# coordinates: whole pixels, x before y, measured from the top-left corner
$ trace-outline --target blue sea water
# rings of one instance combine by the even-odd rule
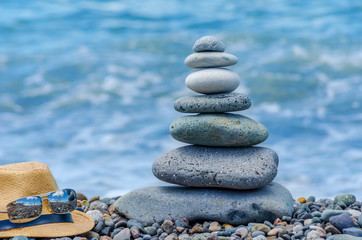
[[[353,193],[362,201],[362,1],[356,1],[211,1],[166,0],[148,1],[69,1],[65,0],[51,1],[5,0],[0,3],[0,164],[7,164],[25,161],[40,161],[48,164],[61,187],[71,187],[87,195],[116,196],[142,186],[165,185],[152,175],[151,167],[154,160],[167,151],[183,145],[170,137],[168,128],[171,121],[183,115],[173,110],[173,102],[179,97],[193,93],[184,86],[184,79],[192,70],[186,67],[182,61],[192,52],[192,45],[200,36],[213,35],[225,42],[228,52],[238,56],[239,63],[229,68],[240,74],[242,81],[238,91],[247,94],[252,100],[252,108],[241,113],[262,122],[269,130],[269,139],[260,145],[274,149],[279,155],[280,163],[276,180],[288,188],[295,198],[302,196],[330,197],[342,193]]]

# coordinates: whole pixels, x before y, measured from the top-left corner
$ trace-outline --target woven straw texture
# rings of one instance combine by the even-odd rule
[[[37,162],[27,162],[23,163],[19,163],[2,166],[0,166],[0,211],[6,211],[6,205],[10,202],[23,197],[42,194],[54,191],[58,189],[56,182],[48,167],[44,164]],[[74,223],[54,223],[14,229],[4,230],[0,231],[0,237],[12,237],[18,235],[24,235],[28,237],[60,237],[77,235],[89,231],[94,227],[94,223],[93,219],[84,213],[77,211],[72,211],[72,216]],[[51,212],[46,200],[44,200],[42,214],[50,214]],[[7,213],[0,213],[0,221],[8,219]]]

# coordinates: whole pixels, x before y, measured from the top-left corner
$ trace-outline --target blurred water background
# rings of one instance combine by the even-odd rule
[[[71,187],[88,195],[115,196],[143,186],[164,184],[153,176],[151,169],[153,161],[164,153],[183,144],[171,139],[168,128],[171,121],[183,115],[173,110],[173,103],[178,97],[194,94],[184,86],[184,79],[192,70],[186,67],[182,61],[192,52],[192,45],[202,35],[215,35],[225,43],[228,52],[240,58],[238,64],[229,68],[240,74],[242,81],[239,91],[247,94],[252,100],[252,108],[241,113],[257,120],[268,128],[270,137],[260,145],[274,149],[281,159],[276,181],[286,186],[295,197],[314,195],[318,198],[331,197],[340,193],[353,193],[362,201],[362,1],[195,1],[181,0],[167,1],[33,1],[9,0],[0,2],[0,164],[7,164],[25,161],[40,161],[48,164],[61,187]]]

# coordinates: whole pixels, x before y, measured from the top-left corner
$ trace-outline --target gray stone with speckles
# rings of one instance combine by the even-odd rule
[[[291,216],[293,209],[293,199],[289,191],[281,185],[272,182],[264,187],[256,190],[241,191],[237,190],[210,188],[200,188],[173,186],[155,187],[148,187],[137,189],[119,198],[114,205],[116,210],[130,219],[135,219],[140,221],[145,225],[151,224],[155,222],[161,223],[166,219],[180,219],[185,217],[190,221],[202,221],[202,220],[223,222],[235,225],[245,224],[252,222],[274,221],[276,218],[284,216]]]
[[[173,138],[179,141],[197,145],[217,147],[246,147],[258,144],[266,140],[268,136],[268,131],[262,124],[255,121],[242,115],[234,114],[228,114],[224,113],[220,114],[208,114],[190,115],[179,118],[173,121],[170,126],[170,132]]]
[[[233,93],[216,94],[204,95],[188,96],[180,98],[175,101],[174,106],[175,110],[184,113],[220,113],[238,111],[249,109],[251,105],[251,101],[249,97],[245,95],[240,93],[232,92]]]
[[[163,155],[154,162],[152,167],[154,175],[161,180],[166,182],[188,186],[199,187],[212,187],[236,189],[243,190],[260,188],[271,182],[277,174],[278,160],[278,156],[273,150],[262,147],[234,148],[221,148],[197,146],[187,146],[175,149]]]

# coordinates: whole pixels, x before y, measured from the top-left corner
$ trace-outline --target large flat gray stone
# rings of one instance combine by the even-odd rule
[[[188,67],[193,68],[207,68],[220,67],[224,67],[233,65],[237,63],[237,57],[231,54],[222,52],[201,52],[199,53],[194,53],[190,55],[185,59],[185,63]]]
[[[216,114],[203,114],[184,116],[173,121],[170,126],[170,132],[173,138],[179,141],[187,143],[205,146],[222,147],[245,147],[258,144],[266,140],[268,136],[268,131],[262,124],[255,121],[242,115],[234,114],[225,114],[227,113],[220,114],[214,113]]]
[[[163,155],[154,162],[152,169],[155,176],[161,180],[166,182],[188,186],[199,187],[215,187],[222,188],[239,189],[243,190],[260,188],[271,182],[277,174],[278,160],[277,154],[271,149],[260,147],[236,148],[221,148],[197,146],[192,145],[175,149]]]
[[[263,222],[266,220],[273,222],[276,218],[284,216],[291,216],[293,209],[293,198],[287,189],[276,183],[271,183],[261,189],[245,191],[222,189],[210,189],[174,186],[158,187],[148,187],[137,189],[119,198],[114,204],[117,211],[129,218],[138,220],[146,225],[156,222],[162,223],[164,219],[177,219],[186,218],[191,221],[200,221],[205,220],[229,223],[235,225],[246,224],[250,222]]]
[[[249,97],[245,95],[240,93],[233,92],[231,93],[216,94],[204,95],[188,96],[179,98],[175,101],[174,106],[175,110],[184,113],[220,113],[238,111],[249,109],[251,105],[251,101]]]

